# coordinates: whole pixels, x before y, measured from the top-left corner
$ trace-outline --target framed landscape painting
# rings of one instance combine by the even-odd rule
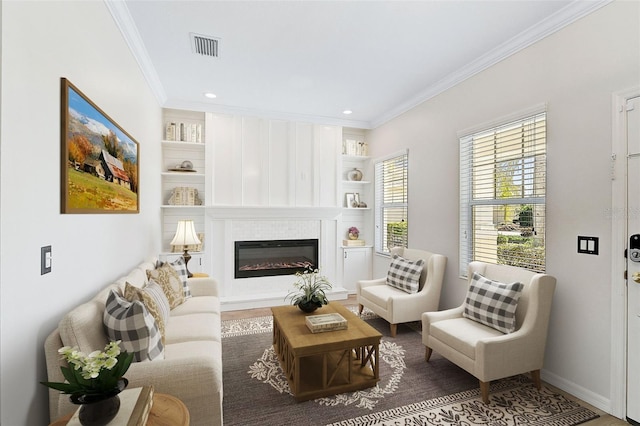
[[[70,82],[62,77],[61,85],[61,213],[139,213],[139,144],[123,129]]]

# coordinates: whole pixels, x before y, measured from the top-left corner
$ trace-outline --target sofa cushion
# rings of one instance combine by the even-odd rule
[[[202,313],[172,317],[170,323],[167,328],[166,341],[167,345],[175,343],[191,341],[210,340],[220,341],[221,320],[219,313]]]
[[[158,327],[153,317],[141,302],[137,301],[130,302],[112,290],[108,296],[104,312],[104,323],[107,334],[110,340],[121,341],[121,349],[134,354],[134,360],[141,361],[159,359],[164,359],[164,348]]]
[[[510,333],[514,331],[516,326],[516,315],[517,303],[520,298],[524,285],[518,282],[506,284],[491,280],[480,275],[474,272],[472,276],[465,300],[463,316],[493,328],[504,333]]]
[[[220,313],[220,302],[218,297],[214,296],[198,296],[196,297],[191,297],[182,304],[171,311],[170,314],[171,318],[178,316],[199,313]]]
[[[151,279],[142,289],[132,286],[128,281],[125,285],[124,297],[129,301],[139,301],[143,303],[146,308],[153,317],[158,327],[164,342],[165,332],[166,325],[169,319],[169,314],[170,310],[169,303],[161,287]]]
[[[442,342],[446,345],[465,355],[475,361],[477,342],[483,339],[502,335],[504,334],[494,329],[474,321],[463,318],[456,318],[447,320],[437,321],[431,324],[429,328],[429,336]]]
[[[413,261],[404,258],[394,253],[389,267],[387,277],[387,284],[391,286],[399,289],[407,293],[417,293],[419,289],[419,283],[420,277],[424,264],[424,260],[420,259]]]
[[[361,291],[361,295],[366,299],[372,302],[386,310],[390,310],[389,302],[392,298],[398,296],[402,295],[406,295],[407,293],[394,287],[386,285],[373,285],[371,286],[363,287]]]
[[[155,269],[146,271],[148,279],[156,282],[161,286],[169,302],[170,308],[172,309],[182,304],[185,300],[183,286],[183,284],[175,269],[170,264],[166,263]]]
[[[104,331],[103,316],[105,307],[104,300],[100,300],[94,299],[75,308],[64,316],[59,323],[58,328],[63,346],[77,347],[78,350],[88,354],[96,350],[104,348],[108,341]]]

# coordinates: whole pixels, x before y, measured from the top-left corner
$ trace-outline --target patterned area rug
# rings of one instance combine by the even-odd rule
[[[290,395],[289,386],[271,344],[272,320],[271,316],[222,322],[224,390],[224,425],[281,425],[298,423],[308,425],[469,425],[505,426],[510,425],[575,425],[596,418],[596,414],[574,402],[543,387],[541,391],[535,389],[528,377],[520,375],[491,383],[491,402],[488,406],[481,402],[476,378],[434,353],[429,363],[424,362],[424,348],[421,343],[420,323],[401,325],[396,338],[389,338],[388,323],[366,310],[362,318],[383,333],[380,350],[381,379],[377,386],[367,389],[299,403]]]

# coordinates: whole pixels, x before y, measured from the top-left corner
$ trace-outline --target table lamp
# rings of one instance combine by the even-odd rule
[[[188,247],[192,245],[202,244],[196,233],[193,220],[179,220],[178,223],[176,233],[170,244],[173,246],[182,246],[184,251],[182,257],[184,258],[188,276],[190,279],[193,275],[188,269],[188,263],[192,256],[188,252]]]

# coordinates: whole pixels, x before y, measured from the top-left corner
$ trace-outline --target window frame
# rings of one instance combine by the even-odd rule
[[[388,244],[386,233],[387,223],[385,220],[385,210],[390,209],[404,209],[404,214],[401,214],[402,221],[406,223],[406,229],[404,232],[404,247],[408,247],[408,238],[409,228],[408,221],[409,163],[409,150],[405,149],[386,156],[377,158],[373,161],[374,175],[374,249],[376,254],[383,256],[390,256],[390,251],[388,247],[384,247]],[[384,176],[380,175],[383,164],[396,161],[400,161],[404,162],[401,180],[403,183],[403,201],[383,202],[384,189],[383,185]]]
[[[474,227],[477,223],[473,216],[473,208],[479,206],[510,206],[514,207],[531,206],[533,214],[542,214],[537,219],[543,226],[538,230],[533,226],[534,235],[531,242],[542,241],[543,253],[546,253],[546,198],[547,176],[546,159],[547,149],[547,120],[546,105],[538,105],[532,108],[475,127],[458,133],[460,150],[460,189],[459,248],[459,274],[461,278],[467,278],[467,271],[468,263],[476,259],[474,248],[475,240],[480,231],[474,231]],[[534,155],[523,153],[512,165],[514,170],[521,169],[524,176],[525,165],[531,158],[535,158],[533,165],[533,175],[531,182],[533,194],[525,194],[525,178],[521,178],[522,193],[520,197],[512,196],[501,198],[497,193],[497,184],[492,198],[485,195],[474,200],[473,174],[474,168],[472,162],[474,137],[480,139],[481,135],[506,133],[509,126],[519,124],[524,127],[526,121],[544,119],[544,144],[535,144]],[[541,269],[525,267],[536,272],[544,272],[546,268],[546,255],[544,255]],[[484,176],[492,176],[497,183],[498,170],[494,167],[492,172],[484,173]],[[537,153],[538,146],[543,146],[542,154]],[[541,179],[536,173],[540,173],[536,168],[543,170]],[[542,182],[542,193],[538,192],[538,186]],[[519,261],[526,258],[517,257],[514,261]],[[501,244],[496,240],[496,248]],[[538,161],[538,155],[543,159]],[[500,262],[496,256],[496,263]],[[500,233],[496,230],[496,236]],[[540,236],[535,232],[541,232]],[[538,135],[534,130],[533,134]],[[497,160],[494,165],[498,164]]]

